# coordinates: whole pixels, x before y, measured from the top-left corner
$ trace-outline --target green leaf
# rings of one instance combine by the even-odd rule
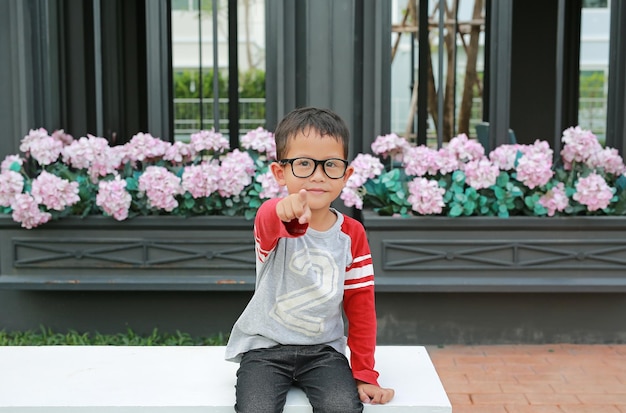
[[[184,206],[189,209],[192,209],[195,205],[195,199],[194,199],[191,197],[186,197],[184,201]]]
[[[464,210],[463,211],[463,207],[461,205],[454,203],[451,207],[448,215],[452,217],[458,217],[462,215]]]
[[[134,177],[128,177],[125,179],[126,183],[126,189],[129,191],[137,191],[138,189],[138,180]]]
[[[466,193],[456,193],[454,197],[454,201],[457,202],[462,203],[466,201],[467,197],[465,194]]]
[[[542,216],[547,215],[548,211],[545,207],[538,203],[535,203],[532,208],[535,215],[540,216]]]
[[[392,170],[388,172],[383,174],[380,176],[381,182],[385,184],[385,185],[399,181],[400,177],[400,170],[398,169],[392,169]]]
[[[249,206],[256,209],[262,205],[263,201],[257,198],[252,200],[251,199]],[[256,215],[256,210],[255,213]]]
[[[500,187],[503,187],[507,185],[508,182],[509,184],[509,176],[507,172],[503,171],[502,170],[496,180],[496,185]]]
[[[464,172],[460,170],[457,170],[452,173],[452,181],[456,183],[464,183],[465,181],[465,176]]]
[[[387,205],[385,206],[374,210],[380,215],[383,216],[390,216],[394,215],[394,211],[392,206],[391,205]]]
[[[497,200],[501,200],[505,198],[506,194],[505,190],[501,188],[497,187],[493,188],[493,189],[495,197]]]
[[[464,214],[467,215],[471,215],[474,211],[476,208],[476,203],[473,201],[469,201],[464,204]]]
[[[464,193],[464,185],[462,184],[458,184],[455,181],[451,187],[451,191],[455,193],[455,194],[460,193]]]
[[[398,205],[404,205],[406,202],[405,198],[402,196],[405,194],[401,193],[397,194],[393,193],[390,193],[389,196],[389,200],[394,203]]]

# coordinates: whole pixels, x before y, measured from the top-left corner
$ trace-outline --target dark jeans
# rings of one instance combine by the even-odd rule
[[[252,350],[243,355],[237,375],[235,411],[239,413],[265,413],[282,412],[288,391],[292,385],[302,388],[309,400],[315,413],[341,413],[362,412],[363,406],[360,401],[353,376],[346,357],[331,347],[322,345],[306,346],[281,345],[267,349]]]

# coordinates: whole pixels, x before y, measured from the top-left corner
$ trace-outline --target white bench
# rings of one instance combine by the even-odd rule
[[[0,412],[40,413],[96,413],[113,412],[118,413],[233,412],[235,375],[238,365],[223,360],[224,347],[199,347],[157,346],[151,347],[97,346],[44,346],[40,347],[0,347]],[[395,399],[387,405],[365,406],[365,412],[376,413],[391,412],[452,413],[450,403],[432,363],[424,347],[379,346],[377,350],[377,368],[381,374],[381,385],[396,389]],[[288,395],[285,413],[310,413],[312,410],[303,391],[293,388]]]

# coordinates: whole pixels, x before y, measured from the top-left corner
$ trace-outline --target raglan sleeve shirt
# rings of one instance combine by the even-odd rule
[[[347,343],[350,349],[350,361],[354,379],[377,385],[378,374],[374,369],[374,353],[376,346],[376,318],[374,296],[374,278],[371,254],[363,226],[357,220],[338,213],[341,233],[338,238],[343,240],[343,244],[351,256],[345,259],[346,266],[339,269],[344,271],[343,282],[343,291],[338,291],[342,296],[342,305],[348,324],[348,334]],[[312,236],[306,232],[315,232],[308,229],[308,224],[299,224],[297,220],[286,223],[281,221],[276,214],[276,205],[281,199],[273,199],[265,202],[258,211],[254,231],[257,259],[257,288],[261,282],[259,274],[268,274],[261,270],[268,260],[270,255],[274,253],[281,239]],[[336,315],[341,319],[341,313]]]

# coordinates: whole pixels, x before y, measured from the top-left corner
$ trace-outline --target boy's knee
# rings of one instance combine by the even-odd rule
[[[344,397],[340,394],[329,394],[321,400],[312,402],[314,413],[361,413],[363,410],[363,406],[359,399],[356,400],[351,397]]]
[[[267,399],[268,400],[255,399],[257,400],[237,401],[234,407],[235,412],[240,413],[278,413],[282,412],[284,406],[278,405],[275,400]]]

